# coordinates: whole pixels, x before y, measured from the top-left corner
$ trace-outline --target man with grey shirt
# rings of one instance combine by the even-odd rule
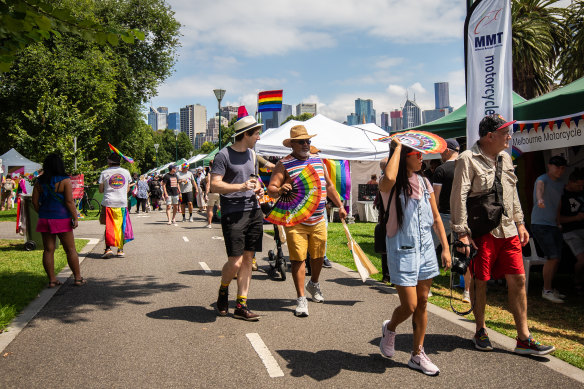
[[[182,218],[183,223],[187,220],[185,216],[186,207],[188,204],[189,214],[189,222],[193,222],[193,216],[192,218],[193,208],[193,202],[196,195],[198,191],[197,187],[193,173],[189,171],[189,164],[185,162],[181,166],[181,171],[176,173],[177,175],[180,191],[182,195],[181,206]]]
[[[256,196],[263,196],[263,190],[258,180],[256,165],[257,160],[255,153],[251,150],[259,138],[262,124],[258,124],[252,116],[245,116],[235,123],[234,144],[221,150],[216,154],[211,172],[210,191],[220,195],[221,215],[221,223],[228,259],[222,269],[222,275],[216,307],[219,316],[226,316],[229,308],[228,295],[229,284],[237,274],[237,304],[233,316],[239,319],[250,321],[258,321],[260,316],[250,311],[247,305],[247,298],[252,271],[252,261],[255,251],[262,251],[263,225],[263,215]]]

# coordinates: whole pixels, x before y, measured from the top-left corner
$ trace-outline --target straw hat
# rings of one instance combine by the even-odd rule
[[[290,138],[288,138],[283,141],[283,145],[286,147],[291,147],[291,141],[294,140],[309,139],[317,135],[316,134],[312,135],[308,135],[306,128],[302,125],[297,125],[290,128]]]
[[[233,137],[235,137],[242,133],[254,128],[263,126],[263,124],[259,123],[258,124],[256,120],[253,116],[249,115],[251,116],[246,116],[240,119],[235,123],[234,128],[234,133]]]

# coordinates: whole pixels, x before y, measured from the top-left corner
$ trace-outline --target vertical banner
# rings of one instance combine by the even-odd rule
[[[467,118],[467,144],[469,149],[479,139],[478,130],[479,123],[484,116],[492,114],[500,114],[508,121],[513,120],[512,81],[512,46],[511,23],[511,0],[479,0],[472,5],[465,21],[465,54],[466,76]]]
[[[73,199],[79,199],[83,198],[84,188],[84,174],[80,174],[75,176],[70,176],[71,183],[72,185]]]

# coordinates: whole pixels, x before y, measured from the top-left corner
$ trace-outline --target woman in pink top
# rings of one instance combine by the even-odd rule
[[[405,146],[404,147],[395,137],[390,150],[390,158],[379,184],[379,188],[385,207],[390,206],[386,240],[388,264],[391,282],[396,285],[401,304],[394,310],[391,320],[383,321],[380,349],[383,356],[390,358],[394,355],[396,327],[413,315],[413,350],[407,366],[432,376],[439,375],[439,369],[430,360],[424,351],[423,344],[427,323],[427,300],[433,277],[440,275],[431,233],[432,227],[439,237],[443,248],[441,257],[443,266],[449,269],[451,261],[448,242],[431,185],[421,172],[422,154]]]

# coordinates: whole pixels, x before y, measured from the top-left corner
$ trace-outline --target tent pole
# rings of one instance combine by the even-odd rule
[[[348,215],[352,220],[353,216],[353,212],[352,214],[353,209],[352,205],[353,201],[353,194],[352,196],[353,190],[353,186],[351,181],[351,188],[349,199],[349,215]],[[351,180],[352,181],[353,176],[352,167],[352,163],[349,161],[348,161],[350,169]]]

